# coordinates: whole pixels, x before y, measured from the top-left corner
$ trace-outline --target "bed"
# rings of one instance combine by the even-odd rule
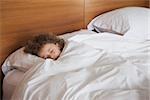
[[[134,7],[120,8],[126,10],[120,13],[121,10],[119,9],[100,15],[101,13],[125,6],[130,5],[146,5],[148,1],[140,1],[137,4],[130,1],[129,5],[126,1],[117,2],[116,6],[110,6],[110,8],[105,9],[105,7],[101,9],[99,13],[93,9],[89,9],[91,5],[90,6],[90,1],[80,2],[81,3],[85,3],[85,15],[80,14],[80,18],[85,16],[84,23],[78,18],[78,23],[76,23],[72,26],[67,27],[62,31],[58,26],[59,31],[56,31],[53,27],[49,29],[38,29],[39,25],[36,27],[37,29],[29,31],[25,31],[27,27],[23,27],[19,30],[16,28],[10,28],[11,31],[4,31],[8,35],[3,35],[3,37],[10,37],[9,33],[11,32],[15,35],[12,36],[19,38],[26,37],[19,43],[24,44],[24,40],[32,37],[34,35],[30,35],[31,37],[26,36],[26,32],[34,33],[39,32],[44,30],[48,31],[52,31],[57,34],[59,34],[59,32],[65,32],[65,34],[59,36],[67,41],[67,45],[63,51],[60,57],[56,62],[50,59],[43,60],[31,55],[24,55],[20,44],[18,46],[19,49],[9,56],[7,51],[7,53],[3,52],[3,57],[8,58],[5,61],[2,66],[2,70],[5,75],[3,82],[3,99],[6,100],[119,100],[123,99],[128,100],[132,98],[132,100],[149,100],[149,64],[150,66],[149,59],[150,42],[149,31],[149,14],[149,8]],[[128,21],[127,16],[120,16],[120,14],[126,15],[131,14],[128,10],[132,12],[137,12],[131,16],[133,17],[128,16],[129,20]],[[140,16],[135,18],[139,11],[143,15],[147,15],[144,17]],[[92,2],[97,10],[98,8],[95,4],[100,1],[96,1]],[[87,29],[83,29],[78,31],[74,31],[85,27],[84,24],[87,25]],[[24,35],[20,35],[12,32],[21,32]],[[22,57],[22,61],[26,61],[25,63],[18,60]],[[104,25],[105,22],[110,24],[108,26]],[[74,12],[81,11],[75,7],[76,11]],[[16,43],[12,42],[11,47]],[[79,2],[74,3],[79,6]],[[137,19],[143,19],[142,22]],[[10,26],[7,23],[3,25]],[[126,2],[124,6],[122,2]],[[72,20],[75,18],[70,16]],[[74,32],[66,32],[71,30]],[[69,21],[70,25],[73,22]],[[30,62],[32,57],[33,62]],[[113,18],[114,22],[111,22]],[[80,22],[82,25],[78,25]],[[140,22],[141,26],[138,26]],[[2,46],[5,48],[8,46]],[[81,7],[84,5],[80,5]]]
[[[141,24],[144,24],[141,26],[147,25],[147,20],[148,16],[144,16],[149,12],[149,9],[140,7],[125,7],[108,12],[103,14],[96,17],[88,24],[87,29],[84,29],[77,31],[58,36],[66,41],[66,44],[60,57],[55,61],[48,59],[45,60],[35,56],[31,55],[27,55],[23,52],[23,48],[19,49],[8,57],[5,61],[2,67],[3,72],[6,76],[3,82],[4,95],[3,99],[6,100],[11,98],[12,95],[12,100],[35,100],[39,99],[52,100],[104,100],[113,100],[128,99],[132,98],[134,100],[147,100],[149,97],[149,70],[148,66],[150,65],[149,60],[150,41],[148,30],[148,26],[140,29],[139,27],[138,16],[135,20],[131,19],[140,11],[142,13],[139,17],[143,19]],[[15,78],[12,77],[17,77],[17,81]],[[109,23],[106,27],[106,23]],[[138,28],[136,30],[132,28]],[[18,83],[20,87],[17,87]],[[112,17],[113,19],[114,22],[112,22]]]
[[[37,61],[36,65],[32,66],[29,70],[22,74],[10,71],[4,79],[4,95],[6,92],[8,98],[8,94],[7,87],[11,93],[10,88],[12,86],[7,84],[13,83],[14,80],[10,80],[9,77],[13,77],[13,73],[14,74],[21,74],[14,77],[19,76],[15,82],[19,85],[13,92],[12,100],[42,100],[40,99],[49,100],[99,100],[103,99],[108,100],[112,100],[128,99],[132,98],[132,100],[148,100],[149,96],[149,70],[148,66],[150,65],[148,58],[149,57],[148,52],[150,48],[150,41],[140,42],[127,41],[120,36],[115,35],[110,33],[98,34],[97,33],[93,34],[86,34],[91,32],[84,29],[85,34],[79,34],[72,37],[68,38],[68,43],[61,55],[56,62],[50,59],[47,59],[43,61]],[[19,78],[24,75],[21,82]]]
[[[19,65],[20,64],[16,65],[18,64],[14,64],[11,62],[8,63],[8,62],[4,64],[3,65],[3,73],[5,73],[5,76],[3,82],[3,99],[5,100],[9,100],[11,97],[17,84],[19,84],[25,73],[26,72],[24,68],[20,67],[21,68],[16,68],[12,67],[12,65],[15,66],[19,66]],[[84,36],[88,35],[91,35],[96,34],[98,33],[91,31],[87,30],[83,29],[85,30],[82,30],[70,33],[64,35],[60,35],[59,37],[64,39],[67,40],[70,38],[72,39],[77,37],[73,37],[76,35],[78,38],[78,34],[80,36],[81,34],[83,38]],[[119,40],[123,37],[120,36],[107,33],[105,34],[100,34],[101,39],[112,40]],[[15,62],[15,61],[20,59],[21,55],[16,51],[13,56],[12,54],[9,58],[9,59],[13,59],[13,62]],[[13,57],[17,55],[19,55],[18,59],[15,57]],[[22,54],[22,58],[24,58],[24,54],[23,56]],[[27,62],[30,61],[26,59],[27,61]],[[9,63],[12,63],[10,66]],[[10,67],[10,68],[8,67],[9,65]],[[29,58],[32,59],[34,58]],[[22,66],[24,65],[20,65],[21,66]],[[22,59],[24,60],[26,60],[24,59]],[[30,66],[29,64],[28,66]]]

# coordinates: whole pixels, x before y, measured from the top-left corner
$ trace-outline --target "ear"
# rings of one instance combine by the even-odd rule
[[[56,42],[56,46],[58,46],[61,51],[61,48],[59,44],[57,43]]]

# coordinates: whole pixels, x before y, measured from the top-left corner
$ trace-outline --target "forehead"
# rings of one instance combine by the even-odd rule
[[[42,50],[47,50],[47,49],[55,47],[55,44],[51,43],[46,43],[48,44],[44,44],[41,49]]]

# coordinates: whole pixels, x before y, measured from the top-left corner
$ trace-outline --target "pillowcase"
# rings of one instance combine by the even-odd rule
[[[150,29],[149,31],[150,27],[150,10],[149,8],[135,7],[132,7],[128,8],[124,8],[124,12],[128,15],[128,18],[130,26],[130,30],[128,31],[127,32],[124,36],[124,39],[129,40],[139,41],[144,42],[142,41],[150,40]]]
[[[114,10],[103,14],[98,16],[91,21],[88,25],[88,27],[87,25],[88,30],[94,30],[94,29],[98,32],[108,32],[117,34],[122,35],[126,33],[130,28],[128,19],[127,15],[120,11],[122,9],[116,9],[118,10]]]
[[[150,21],[150,9],[141,7],[127,7],[123,8],[117,9],[107,13],[100,15],[92,20],[87,26],[88,30],[92,30],[94,29],[98,31],[99,32],[105,32],[118,33],[125,34],[125,39],[129,40],[133,39],[138,40],[144,40],[149,39],[148,36],[150,33],[148,30],[148,26],[150,25],[150,22],[147,21]]]
[[[17,69],[21,71],[25,72],[33,66],[38,65],[36,64],[40,64],[39,63],[44,61],[45,60],[41,58],[30,54],[25,53],[24,51],[24,47],[21,48],[17,50],[9,56],[7,58],[5,61],[2,66],[2,70],[5,76],[10,70],[15,69]]]

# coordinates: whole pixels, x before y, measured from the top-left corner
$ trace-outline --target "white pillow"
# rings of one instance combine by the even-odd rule
[[[92,30],[96,28],[96,30],[100,32],[101,27],[102,28],[105,28],[107,30],[118,32],[122,34],[125,34],[125,39],[129,40],[133,39],[138,40],[146,40],[148,39],[148,35],[150,35],[150,32],[148,31],[148,27],[150,27],[150,22],[147,21],[150,21],[150,10],[149,8],[137,7],[124,7],[126,8],[121,8],[104,14],[97,17],[92,20],[88,25],[88,30]]]
[[[130,26],[130,30],[124,35],[124,39],[130,40],[141,41],[141,42],[143,41],[150,40],[150,36],[149,38],[150,33],[149,28],[150,30],[150,10],[149,8],[135,7],[131,7],[127,8],[124,8],[123,10],[128,16],[128,18]]]
[[[39,63],[44,61],[45,60],[41,58],[30,54],[28,54],[23,51],[24,49],[24,47],[21,48],[17,50],[9,56],[8,57],[5,61],[2,66],[2,70],[5,75],[9,72],[8,71],[12,70],[13,69],[17,69],[21,71],[25,72],[33,66],[37,65],[35,64],[39,64]]]
[[[87,25],[88,30],[94,30],[94,29],[98,32],[108,32],[122,35],[126,33],[130,28],[127,15],[120,11],[120,9],[116,9],[118,10],[114,10],[103,14],[98,16],[91,21],[88,25],[88,27]]]

